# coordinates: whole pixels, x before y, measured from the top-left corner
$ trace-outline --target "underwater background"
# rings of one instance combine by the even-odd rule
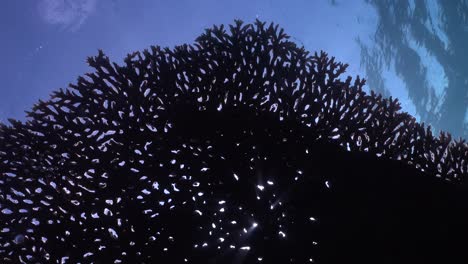
[[[312,52],[323,50],[340,61],[349,64],[347,71],[342,77],[359,75],[367,80],[364,90],[371,89],[400,100],[403,110],[435,128],[436,135],[440,129],[452,133],[455,138],[468,136],[468,112],[466,47],[468,43],[468,3],[464,1],[385,1],[331,0],[287,1],[272,0],[252,1],[217,1],[213,0],[195,1],[182,0],[172,1],[78,0],[31,0],[19,1],[7,0],[2,3],[0,30],[1,34],[0,53],[3,62],[0,66],[0,122],[6,122],[8,118],[26,120],[24,112],[40,99],[47,100],[51,92],[60,88],[65,88],[80,75],[90,71],[85,59],[102,48],[112,61],[122,63],[126,54],[155,45],[171,47],[185,43],[193,43],[199,33],[213,25],[228,24],[237,18],[249,23],[257,18],[264,21],[277,23],[287,31],[292,41]]]
[[[468,165],[468,143],[458,136],[466,136],[466,78],[464,61],[466,4],[461,1],[304,1],[300,2],[260,1],[215,2],[211,1],[74,1],[38,0],[7,3],[2,10],[2,47],[0,138],[0,263],[220,263],[468,263]]]

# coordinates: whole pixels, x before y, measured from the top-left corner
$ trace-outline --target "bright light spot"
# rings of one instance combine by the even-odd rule
[[[258,223],[254,222],[252,226],[254,227],[254,228],[258,226]]]
[[[286,235],[283,231],[279,231],[279,235],[281,235],[284,239],[286,236]]]
[[[275,183],[272,181],[267,181],[268,186],[269,185],[273,185]]]
[[[159,183],[158,182],[154,182],[152,185],[153,189],[155,189],[159,190]]]
[[[233,174],[234,178],[238,181],[239,179],[238,175],[234,173]]]
[[[261,191],[265,190],[264,189],[264,186],[262,185],[257,185],[257,188]]]
[[[178,192],[181,191],[177,188],[175,183],[173,183],[172,186],[174,190],[174,191]]]
[[[117,239],[118,237],[118,235],[114,229],[110,228],[108,228],[108,231],[110,235],[113,239]]]
[[[13,213],[13,211],[12,211],[8,208],[6,208],[1,211],[4,215],[5,214],[8,215]]]
[[[249,246],[245,246],[240,248],[242,250],[243,250],[247,251],[251,249],[250,248]]]
[[[325,181],[325,184],[327,188],[330,188],[330,182],[329,181]]]

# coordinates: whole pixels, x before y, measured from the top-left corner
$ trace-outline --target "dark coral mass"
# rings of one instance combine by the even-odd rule
[[[95,70],[67,89],[54,92],[50,100],[35,104],[26,123],[14,121],[0,126],[0,263],[468,263],[467,200],[466,188],[468,148],[463,140],[453,141],[446,132],[435,138],[430,130],[400,109],[399,101],[363,92],[364,79],[339,81],[347,66],[336,62],[324,53],[311,55],[291,42],[278,26],[263,23],[245,24],[237,20],[227,31],[222,27],[209,28],[193,45],[184,45],[171,49],[156,47],[129,55],[122,67],[112,62],[101,52],[87,61]]]

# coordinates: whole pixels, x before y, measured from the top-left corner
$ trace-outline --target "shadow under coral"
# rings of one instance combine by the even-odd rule
[[[229,221],[231,214],[238,218],[240,214],[256,223],[257,227],[244,234],[233,228],[224,229],[220,234],[227,232],[233,233],[231,242],[238,246],[246,244],[251,248],[244,256],[233,250],[216,250],[217,243],[201,251],[193,250],[199,261],[210,259],[215,263],[227,263],[237,258],[248,263],[258,262],[259,258],[267,263],[434,263],[464,263],[468,258],[463,249],[468,242],[466,191],[463,187],[426,174],[400,162],[376,157],[368,153],[346,151],[326,141],[307,139],[308,129],[297,123],[285,121],[281,122],[266,114],[256,114],[246,109],[217,112],[199,112],[187,111],[185,115],[178,113],[174,123],[174,133],[182,142],[191,141],[200,146],[212,146],[213,151],[225,158],[214,157],[205,165],[210,168],[210,179],[203,190],[211,194],[209,199],[222,200],[227,196],[235,212],[219,213],[216,207],[209,209],[208,218]],[[172,220],[176,226],[185,226],[185,220],[176,216]],[[203,240],[198,234],[193,236],[193,244]],[[235,180],[233,173],[244,176]],[[249,221],[244,221],[244,226],[249,226]],[[195,226],[186,233],[194,232]]]

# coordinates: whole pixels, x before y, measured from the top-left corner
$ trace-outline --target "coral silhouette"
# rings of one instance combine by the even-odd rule
[[[129,55],[122,66],[111,62],[102,52],[87,61],[94,71],[82,77],[68,89],[54,92],[50,99],[35,105],[24,123],[14,120],[0,126],[0,258],[3,263],[380,263],[466,263],[467,229],[466,181],[468,148],[464,140],[453,141],[448,132],[434,138],[429,129],[401,110],[398,100],[363,92],[364,79],[337,79],[345,72],[347,65],[336,61],[323,52],[312,55],[292,42],[279,26],[258,21],[247,25],[238,20],[226,30],[223,26],[208,29],[191,45],[178,46],[173,49],[156,47]]]

